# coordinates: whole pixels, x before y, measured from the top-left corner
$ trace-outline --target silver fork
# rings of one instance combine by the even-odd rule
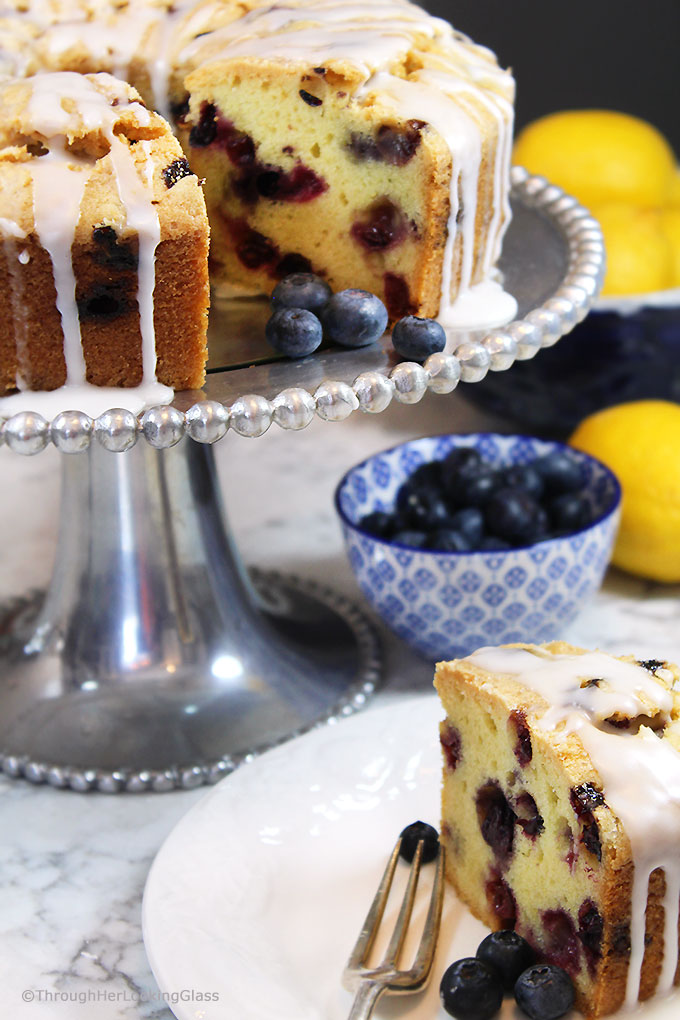
[[[343,984],[349,990],[355,992],[355,999],[348,1020],[369,1020],[380,995],[384,992],[407,994],[420,991],[428,982],[434,957],[443,901],[444,847],[440,845],[430,900],[422,936],[412,965],[409,969],[399,970],[398,964],[411,917],[421,865],[423,842],[419,842],[412,863],[406,888],[396,923],[382,961],[375,968],[367,968],[366,961],[377,934],[384,912],[396,867],[401,844],[401,837],[395,845],[383,876],[343,975]]]

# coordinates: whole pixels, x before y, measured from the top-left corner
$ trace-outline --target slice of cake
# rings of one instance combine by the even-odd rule
[[[2,393],[14,389],[53,390],[65,384],[133,387],[156,380],[176,389],[201,387],[204,376],[209,290],[207,272],[208,226],[201,187],[164,119],[146,109],[134,89],[106,74],[86,75],[57,71],[3,82],[0,86],[0,358]]]
[[[467,658],[437,665],[435,683],[447,715],[440,732],[443,755],[442,840],[447,849],[447,876],[474,914],[493,929],[515,928],[544,958],[565,968],[574,980],[578,1007],[589,1017],[597,1017],[669,990],[678,982],[678,910],[680,895],[680,745],[678,741],[678,668],[661,661],[637,662],[555,643],[544,646],[521,645],[481,649]]]

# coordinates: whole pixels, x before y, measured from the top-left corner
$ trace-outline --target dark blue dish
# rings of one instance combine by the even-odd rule
[[[634,299],[607,300],[553,347],[540,351],[533,359],[517,362],[507,371],[491,373],[482,381],[464,388],[467,397],[487,409],[509,418],[534,432],[561,438],[568,436],[583,419],[595,411],[619,403],[650,398],[680,401],[680,290],[675,290],[676,303],[656,306],[635,304]]]

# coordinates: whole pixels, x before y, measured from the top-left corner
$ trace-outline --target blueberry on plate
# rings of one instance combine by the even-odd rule
[[[535,962],[535,952],[522,936],[513,930],[508,929],[494,932],[487,936],[480,944],[477,950],[476,957],[498,972],[504,989],[511,992],[520,975]]]
[[[297,308],[280,308],[273,313],[265,328],[265,335],[271,346],[280,353],[292,358],[302,357],[311,353],[317,349],[321,343],[323,336],[321,324],[318,318],[311,312],[305,309]]]
[[[497,973],[480,960],[470,957],[456,961],[445,971],[440,984],[440,995],[443,1006],[447,1013],[459,1020],[489,1020],[499,1011],[503,997],[503,991],[500,979]]]
[[[411,361],[422,362],[432,354],[443,351],[446,343],[446,335],[442,326],[435,320],[410,315],[400,319],[394,326],[392,333],[392,343],[395,350],[400,356]]]
[[[557,449],[536,460],[533,465],[543,480],[546,493],[553,495],[578,490],[582,485],[581,470],[579,464],[565,451]]]
[[[570,1010],[575,1000],[573,984],[568,974],[560,967],[550,964],[535,964],[523,972],[517,980],[514,991],[516,1001],[521,1010],[533,1020],[557,1020]]]
[[[302,308],[314,312],[320,311],[332,296],[332,291],[329,285],[324,280],[312,273],[301,272],[291,274],[283,278],[274,289],[271,296],[271,303],[274,308],[286,307],[291,308]]]
[[[385,331],[388,321],[388,315],[384,305],[378,297],[366,291],[358,289],[347,289],[337,293],[330,298],[321,313],[324,335],[329,339],[341,345],[349,347],[358,347],[366,345],[379,339]]]
[[[436,858],[439,852],[439,836],[437,831],[433,826],[418,820],[404,828],[400,834],[401,841],[400,856],[409,863],[413,861],[419,841],[424,841],[421,859],[421,863],[428,863]]]

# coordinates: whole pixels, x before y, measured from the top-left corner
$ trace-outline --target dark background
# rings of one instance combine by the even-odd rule
[[[640,116],[657,126],[666,136],[680,158],[680,0],[537,0],[421,0],[422,6],[451,22],[455,27],[495,51],[502,66],[512,67],[517,83],[517,127],[537,117],[559,109],[588,108],[614,109]]]

